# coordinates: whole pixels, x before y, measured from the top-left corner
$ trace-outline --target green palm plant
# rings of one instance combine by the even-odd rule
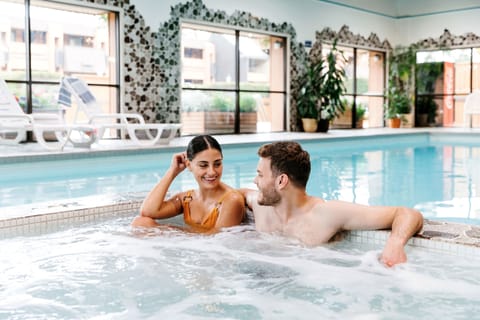
[[[308,61],[305,66],[305,73],[300,79],[300,87],[299,94],[297,98],[297,107],[300,118],[307,118],[318,119],[319,112],[322,96],[321,88],[322,80],[321,72],[323,67],[322,61],[317,63],[310,61]]]
[[[325,57],[326,65],[322,67],[321,84],[321,91],[322,101],[320,115],[322,119],[331,120],[345,112],[345,106],[344,99],[342,98],[346,90],[344,82],[346,78],[346,73],[344,67],[346,60],[342,51],[337,49],[337,41],[335,40],[330,51]]]
[[[406,120],[404,115],[411,112],[413,97],[414,72],[416,57],[415,48],[411,47],[405,48],[400,46],[395,48],[389,57],[389,71],[387,97],[387,101],[384,106],[385,116],[386,119],[401,118],[404,123]]]

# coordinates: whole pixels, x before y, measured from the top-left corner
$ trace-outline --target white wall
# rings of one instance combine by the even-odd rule
[[[448,29],[453,36],[459,36],[469,32],[472,32],[480,36],[480,9],[475,9],[473,10],[432,15],[414,18],[400,19],[395,22],[397,30],[401,30],[399,41],[405,44],[410,44],[430,37],[436,39],[443,34],[444,29]]]
[[[237,1],[215,0],[202,0],[208,9],[224,10],[227,14],[232,14],[235,10],[246,11],[275,23],[291,22],[297,33],[297,40],[302,42],[306,40],[314,41],[316,31],[321,31],[324,27],[329,27],[334,31],[339,31],[343,25],[348,25],[352,33],[367,37],[372,33],[377,34],[381,41],[387,39],[392,45],[401,44],[407,45],[420,40],[431,37],[437,39],[447,28],[455,37],[468,32],[475,32],[480,29],[480,8],[471,10],[421,16],[410,18],[397,19],[361,11],[342,6],[316,0],[247,0]],[[170,18],[170,8],[176,4],[188,2],[179,0],[131,0],[131,2],[142,15],[153,31],[157,30],[159,26]],[[428,8],[420,8],[425,12]],[[435,7],[431,12],[439,9]],[[414,0],[409,0],[411,4]]]
[[[280,24],[284,22],[291,23],[297,32],[297,40],[301,42],[308,40],[315,41],[315,31],[319,31],[328,26],[334,31],[339,31],[343,25],[348,25],[351,32],[367,37],[373,32],[377,34],[381,41],[387,39],[396,39],[395,26],[392,19],[314,0],[246,0],[238,1],[212,0],[202,0],[207,8],[217,10],[222,10],[231,15],[236,10],[249,12],[256,16],[265,18],[272,22]],[[169,19],[170,7],[178,3],[184,3],[188,1],[170,0],[157,1],[153,0],[132,0],[131,2],[142,15],[152,30],[156,30],[160,24]]]

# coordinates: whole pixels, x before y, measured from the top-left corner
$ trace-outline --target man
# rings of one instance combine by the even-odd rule
[[[258,153],[260,157],[257,168],[257,175],[254,181],[259,190],[241,189],[245,197],[247,206],[252,210],[255,218],[256,230],[263,232],[279,232],[287,236],[296,238],[308,245],[316,245],[328,242],[340,231],[345,230],[372,229],[392,229],[391,233],[386,243],[380,259],[388,267],[407,261],[404,246],[410,238],[423,227],[423,217],[421,213],[413,209],[402,207],[376,206],[370,206],[334,200],[328,201],[306,194],[306,187],[311,168],[310,157],[307,151],[303,150],[299,143],[292,141],[282,141],[264,145],[259,148]]]

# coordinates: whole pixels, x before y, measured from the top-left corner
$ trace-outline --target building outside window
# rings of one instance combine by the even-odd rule
[[[63,75],[70,75],[82,78],[88,83],[105,112],[119,112],[119,52],[116,34],[119,34],[118,25],[118,12],[108,9],[74,5],[49,1],[30,1],[30,31],[25,24],[25,3],[21,1],[10,1],[0,0],[0,33],[1,37],[0,48],[0,77],[6,81],[11,91],[17,98],[25,112],[59,112],[57,101],[60,80]],[[72,121],[76,110],[75,105],[62,111],[67,121]]]
[[[286,127],[286,37],[225,28],[218,26],[189,23],[183,22],[181,30],[182,76],[181,112],[182,134],[186,135],[206,133],[238,133],[284,131]]]

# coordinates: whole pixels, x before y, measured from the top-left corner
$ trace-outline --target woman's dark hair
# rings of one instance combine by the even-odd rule
[[[223,158],[223,155],[222,150],[220,145],[216,139],[209,135],[201,135],[194,137],[189,143],[186,151],[187,155],[187,158],[191,161],[198,153],[211,148],[211,149],[215,149],[219,151],[222,155]]]

